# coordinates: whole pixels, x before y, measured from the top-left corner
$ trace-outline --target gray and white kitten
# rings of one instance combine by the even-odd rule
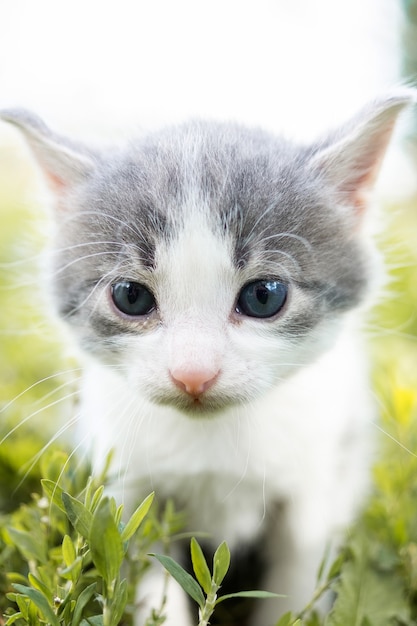
[[[374,279],[373,247],[365,226],[372,188],[399,112],[414,98],[410,92],[399,90],[371,104],[346,125],[311,146],[296,145],[262,131],[229,124],[194,122],[145,136],[118,151],[93,151],[55,135],[34,115],[20,111],[3,111],[2,117],[22,130],[54,194],[56,223],[52,279],[58,309],[88,355],[83,390],[81,429],[92,443],[97,460],[115,446],[121,484],[127,499],[137,501],[154,488],[161,499],[171,497],[186,510],[189,529],[208,532],[212,547],[227,539],[235,566],[255,570],[254,553],[261,559],[261,577],[251,585],[289,596],[285,599],[259,602],[245,623],[255,626],[272,625],[283,610],[302,608],[313,590],[317,568],[329,540],[352,520],[366,492],[373,410],[359,333],[360,313]],[[192,623],[184,597],[174,582],[168,600],[168,625],[185,626]],[[160,592],[161,569],[152,573],[138,600],[138,625]]]

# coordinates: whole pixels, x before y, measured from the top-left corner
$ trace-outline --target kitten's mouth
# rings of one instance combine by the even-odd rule
[[[234,404],[236,404],[236,400],[227,397],[202,394],[199,396],[190,396],[186,394],[160,394],[152,396],[152,401],[156,404],[174,408],[180,412],[190,417],[212,417],[230,407]]]

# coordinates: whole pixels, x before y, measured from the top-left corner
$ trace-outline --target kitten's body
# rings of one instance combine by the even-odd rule
[[[99,459],[114,445],[123,497],[136,501],[154,488],[160,498],[172,497],[186,509],[188,528],[209,533],[214,547],[225,538],[237,560],[245,545],[257,542],[265,564],[260,587],[288,595],[288,599],[261,603],[247,622],[255,626],[272,624],[283,609],[301,607],[313,589],[315,572],[327,542],[354,517],[366,489],[370,442],[368,431],[374,417],[358,333],[360,311],[374,277],[372,247],[364,233],[366,200],[399,111],[410,101],[410,94],[401,92],[376,103],[339,132],[310,147],[297,147],[261,132],[228,125],[195,123],[148,137],[119,153],[97,154],[57,139],[34,118],[20,113],[4,113],[4,117],[23,129],[56,194],[60,226],[56,238],[54,287],[61,315],[71,324],[85,350],[96,358],[87,368],[81,412],[84,438],[92,440]],[[187,610],[182,600],[169,609],[169,625],[188,625]]]
[[[144,494],[154,489],[160,497],[175,497],[178,504],[187,511],[187,525],[190,530],[202,529],[210,534],[212,549],[226,539],[236,560],[242,548],[255,546],[264,560],[266,576],[257,582],[262,588],[289,595],[287,599],[261,603],[253,624],[271,624],[283,610],[300,608],[311,598],[318,566],[330,541],[337,541],[346,525],[351,522],[367,490],[371,440],[369,432],[374,417],[361,346],[353,329],[345,329],[336,346],[312,365],[305,368],[255,402],[239,410],[231,410],[217,419],[207,421],[178,419],[178,414],[170,408],[157,409],[145,402],[139,405],[136,416],[129,412],[129,424],[123,426],[115,416],[124,414],[126,399],[135,402],[135,395],[120,378],[116,387],[113,374],[97,365],[91,369],[86,382],[87,413],[95,416],[95,424],[88,425],[103,453],[113,446],[120,451],[115,467],[119,469],[123,494]]]

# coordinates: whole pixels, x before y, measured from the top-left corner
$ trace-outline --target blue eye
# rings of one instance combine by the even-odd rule
[[[130,281],[122,281],[112,285],[111,289],[111,293],[114,304],[119,310],[127,315],[134,316],[142,316],[151,312],[156,307],[155,299],[151,292],[145,287],[138,283]]]
[[[287,286],[282,282],[271,280],[258,280],[248,284],[241,290],[237,304],[237,312],[251,317],[260,318],[268,318],[277,314],[282,308],[286,301],[288,290]]]

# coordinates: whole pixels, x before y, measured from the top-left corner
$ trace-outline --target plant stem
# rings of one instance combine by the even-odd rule
[[[200,620],[198,626],[208,626],[209,622],[209,618],[210,618],[214,611],[215,606],[217,597],[217,592],[219,588],[212,580],[212,585],[210,591],[207,595],[206,601],[204,606],[200,613]]]
[[[320,597],[329,589],[331,584],[333,580],[327,581],[320,586],[316,588],[316,589],[309,603],[296,615],[295,622],[305,617],[311,610]]]

